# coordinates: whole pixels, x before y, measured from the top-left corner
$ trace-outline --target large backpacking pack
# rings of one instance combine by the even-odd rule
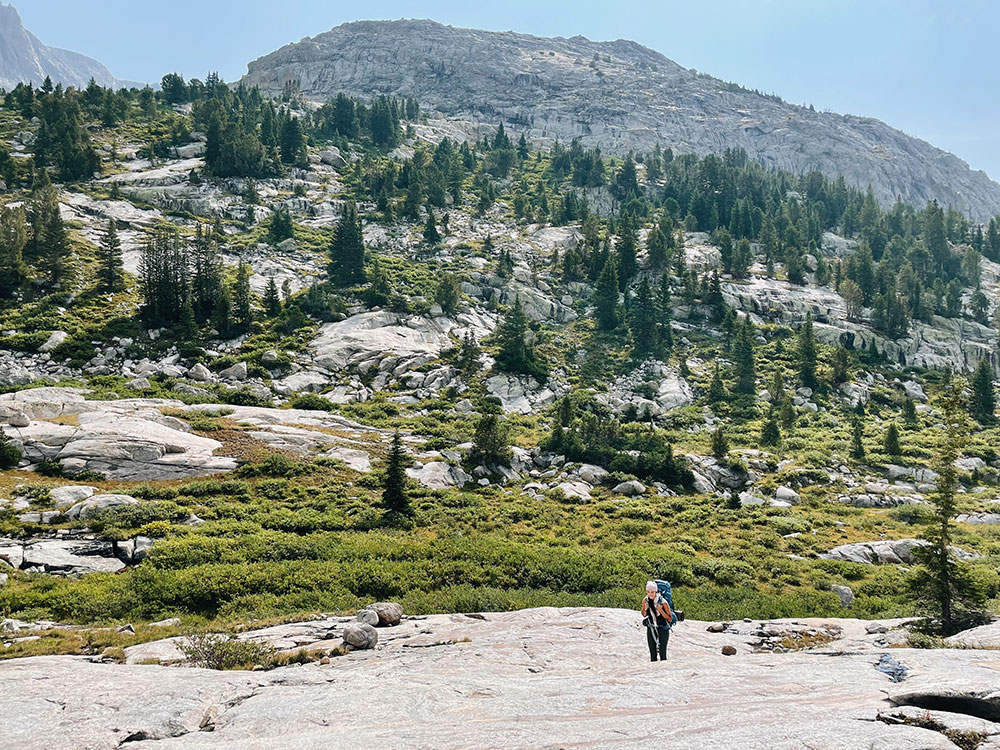
[[[672,586],[668,581],[656,579],[655,581],[660,595],[666,600],[673,617],[672,624],[685,620],[683,611],[678,611],[675,607],[672,595]]]

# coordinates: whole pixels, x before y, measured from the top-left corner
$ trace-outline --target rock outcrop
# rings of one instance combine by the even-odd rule
[[[0,662],[0,736],[18,750],[114,750],[183,750],[380,747],[495,747],[522,748],[551,746],[608,748],[670,743],[702,748],[955,750],[941,731],[876,720],[919,707],[953,729],[964,720],[995,731],[980,711],[998,709],[994,651],[892,649],[895,678],[879,667],[902,622],[828,619],[734,623],[707,633],[709,623],[689,621],[675,628],[665,662],[650,665],[637,611],[545,608],[508,613],[429,616],[377,631],[368,624],[327,620],[281,625],[239,636],[287,650],[335,647],[341,637],[376,650],[358,650],[324,665],[291,666],[268,672],[224,672],[139,665],[136,661],[176,661],[180,652],[175,638],[156,642],[125,652],[132,665],[100,664],[83,657],[42,657]],[[764,643],[811,633],[824,646],[790,653],[769,650]],[[379,704],[406,707],[372,718]]]
[[[548,38],[456,28],[422,19],[387,22],[369,21],[344,24],[328,32],[290,44],[249,64],[245,81],[277,96],[289,81],[297,82],[305,96],[325,100],[341,92],[368,99],[377,94],[416,97],[423,106],[450,118],[495,125],[501,118],[536,141],[579,137],[585,145],[600,146],[607,154],[651,149],[658,143],[677,152],[712,153],[731,147],[741,148],[767,166],[801,172],[815,169],[831,175],[842,173],[849,182],[863,188],[870,184],[881,201],[890,205],[898,196],[918,206],[932,199],[964,209],[979,219],[993,216],[1000,205],[1000,186],[953,155],[871,118],[815,111],[683,68],[657,52],[628,41],[594,42],[582,37]]]

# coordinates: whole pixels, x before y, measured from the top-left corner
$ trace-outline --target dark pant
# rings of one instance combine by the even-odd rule
[[[657,661],[657,652],[661,661],[666,660],[666,650],[670,633],[670,629],[665,629],[657,628],[654,634],[654,628],[647,626],[647,643],[649,648],[651,662]],[[657,637],[659,642],[657,647]]]

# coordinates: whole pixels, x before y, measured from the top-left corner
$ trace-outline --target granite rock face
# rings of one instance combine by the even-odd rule
[[[108,87],[117,87],[120,83],[102,63],[77,53],[47,46],[24,27],[17,11],[12,5],[0,6],[0,86],[10,90],[20,82],[30,82],[39,87],[48,75],[53,82],[84,89],[92,77],[101,85]]]
[[[994,215],[1000,202],[1000,186],[955,156],[871,118],[815,111],[686,69],[658,53],[630,41],[594,42],[582,37],[541,38],[523,34],[462,29],[422,20],[366,21],[345,24],[317,36],[288,45],[249,64],[245,82],[278,96],[288,81],[297,81],[306,96],[323,101],[341,92],[367,99],[380,94],[415,97],[425,107],[446,117],[494,125],[500,118],[537,141],[581,139],[584,145],[600,146],[606,154],[651,149],[658,143],[678,153],[716,153],[730,147],[741,148],[768,167],[844,175],[847,181],[863,188],[870,184],[881,202],[891,204],[897,196],[918,206],[931,199],[962,208],[979,219]]]
[[[0,662],[0,736],[18,750],[115,750],[184,750],[384,747],[507,748],[570,747],[611,748],[674,744],[700,748],[936,750],[956,747],[940,731],[880,722],[875,718],[951,699],[948,715],[934,714],[950,728],[978,720],[964,706],[998,707],[995,651],[891,649],[908,676],[898,684],[876,668],[901,621],[870,622],[844,619],[736,623],[721,632],[706,632],[707,623],[685,622],[671,636],[667,662],[650,664],[637,611],[546,608],[486,615],[436,615],[367,634],[379,636],[373,650],[357,650],[326,665],[291,666],[268,672],[215,672],[204,669],[94,663],[83,657],[44,657]],[[317,622],[279,626],[245,636],[270,642],[280,635],[290,649],[319,639],[334,646],[330,633],[362,630],[358,623]],[[801,629],[837,633],[836,639],[822,648],[791,654],[755,650],[761,631],[780,636]],[[178,657],[175,638],[129,651],[131,660]],[[372,714],[381,705],[396,709]]]

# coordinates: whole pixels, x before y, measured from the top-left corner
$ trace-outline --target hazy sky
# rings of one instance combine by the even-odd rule
[[[543,0],[438,0],[345,2],[338,0],[175,0],[154,3],[131,0],[15,0],[26,26],[47,44],[71,49],[101,60],[120,78],[157,82],[165,72],[178,71],[191,78],[216,69],[227,80],[236,80],[246,71],[246,63],[289,42],[317,34],[346,21],[365,19],[429,18],[453,25],[566,37],[581,34],[595,40],[629,38],[656,49],[682,65],[820,109],[874,116],[959,155],[975,167],[1000,179],[1000,143],[995,135],[1000,106],[997,96],[1000,73],[994,54],[1000,22],[1000,2],[987,0],[683,0],[547,2]]]

